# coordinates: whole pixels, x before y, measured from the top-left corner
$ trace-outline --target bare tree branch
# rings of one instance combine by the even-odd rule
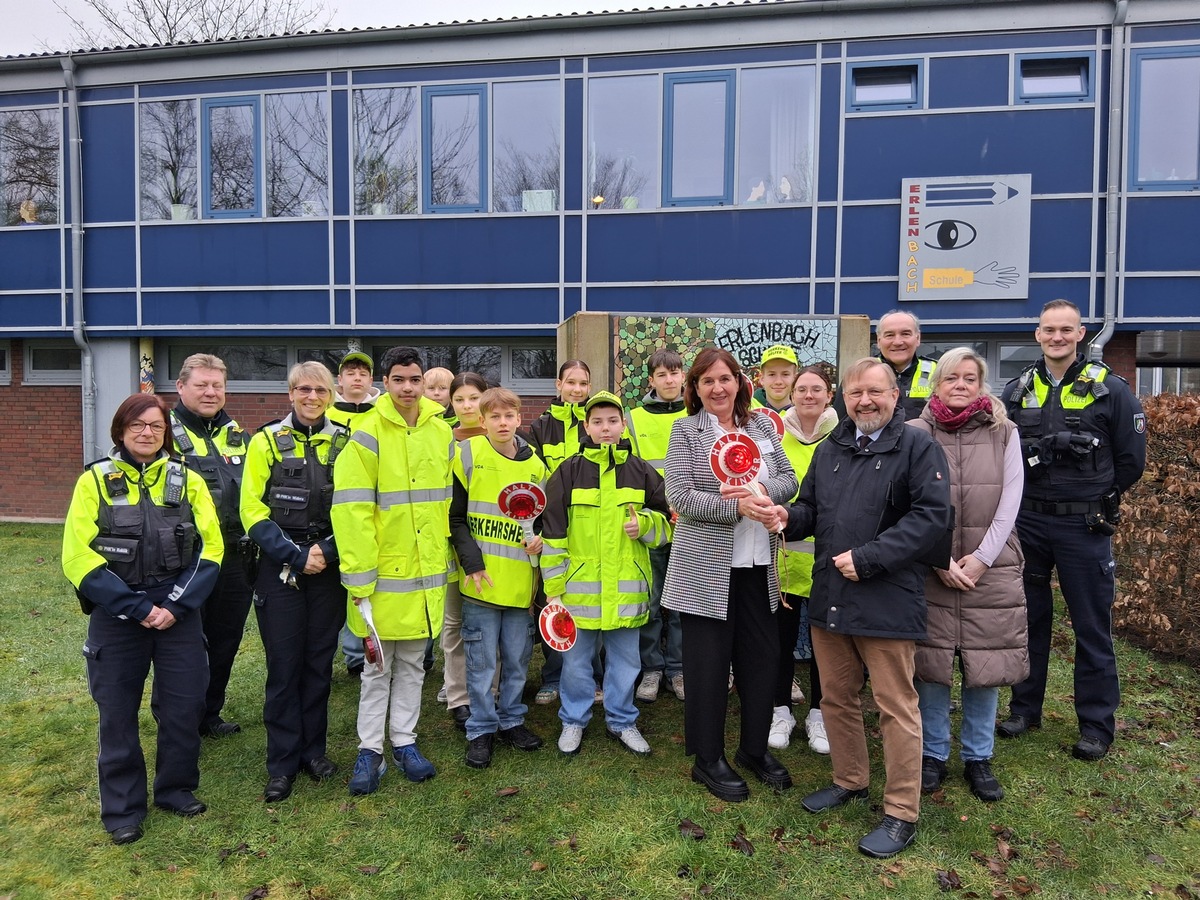
[[[327,27],[335,10],[327,8],[322,0],[54,0],[54,5],[73,24],[73,39],[83,46],[139,44],[166,44],[195,41],[220,40],[262,35],[284,34]]]

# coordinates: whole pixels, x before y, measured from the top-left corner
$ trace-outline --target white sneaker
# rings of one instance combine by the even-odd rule
[[[785,706],[774,707],[774,713],[768,737],[768,747],[774,750],[780,750],[785,749],[789,746],[791,734],[796,725],[795,719],[790,709]]]
[[[573,755],[579,752],[584,730],[582,726],[576,725],[564,724],[558,742],[558,749],[564,754],[569,755]]]
[[[793,677],[791,689],[791,700],[793,704],[803,704],[805,698],[801,687],[797,679]]]
[[[808,742],[811,749],[819,754],[826,755],[830,754],[830,748],[823,719],[823,715],[820,709],[813,709],[808,713],[805,723],[805,728]]]
[[[436,696],[437,703],[445,704],[447,701],[447,691],[444,685],[438,692]]]
[[[639,731],[636,726],[630,726],[619,732],[606,729],[608,736],[618,741],[628,750],[636,755],[645,756],[651,754],[651,748]]]
[[[656,701],[660,689],[662,678],[662,673],[657,671],[652,671],[645,675],[637,689],[635,696],[637,700],[648,703]]]
[[[677,698],[681,702],[685,700],[685,694],[684,677],[681,673],[675,675],[670,678],[670,687],[672,691]]]

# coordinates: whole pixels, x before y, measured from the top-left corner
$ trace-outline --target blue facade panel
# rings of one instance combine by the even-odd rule
[[[898,279],[900,228],[900,207],[892,205],[874,206],[844,207],[842,216],[841,275],[848,278],[868,276],[886,276]]]
[[[0,107],[39,106],[57,105],[60,100],[60,91],[53,90],[52,91],[20,92],[0,94]]]
[[[132,86],[120,86],[116,87],[86,88],[79,89],[79,98],[81,103],[117,100],[132,100],[134,96],[134,90]]]
[[[647,214],[606,214],[590,216],[588,224],[588,278],[589,282],[754,279],[808,277],[810,260],[807,248],[811,241],[811,210],[807,207]]]
[[[352,303],[351,292],[348,290],[336,290],[334,300],[334,324],[340,326],[346,326],[351,324],[352,320]]]
[[[564,175],[564,201],[563,208],[567,210],[581,210],[583,201],[583,174],[582,170],[584,105],[582,79],[571,79],[564,82],[565,124],[563,169]]]
[[[475,325],[486,332],[489,325],[518,325],[525,324],[542,326],[558,323],[559,298],[557,289],[468,289],[457,290],[357,290],[355,297],[358,325],[402,330],[407,326],[448,325]]]
[[[817,176],[819,202],[832,202],[838,199],[840,164],[839,128],[843,106],[841,64],[825,64],[820,67],[820,95],[818,125],[818,140],[819,166]]]
[[[87,291],[84,298],[84,315],[89,328],[111,328],[115,327],[137,329],[137,296],[132,292],[121,292],[103,293]]]
[[[1127,204],[1127,216],[1125,230],[1125,271],[1171,271],[1200,270],[1200,240],[1196,239],[1200,231],[1200,196],[1187,195],[1174,197],[1130,197]],[[1192,310],[1192,315],[1200,314],[1200,306]]]
[[[142,300],[143,323],[148,326],[190,326],[229,323],[300,328],[304,326],[330,326],[328,291],[179,291],[144,293]]]
[[[350,159],[348,96],[347,91],[333,91],[331,97],[331,130],[332,136],[331,159],[344,161]],[[347,166],[334,164],[332,168],[332,182],[333,214],[339,216],[349,215],[351,210],[351,194],[353,189]]]
[[[1010,33],[987,35],[955,35],[914,39],[879,40],[852,42],[848,49],[848,56],[908,56],[931,53],[977,53],[986,51],[1062,47],[1089,47],[1095,44],[1097,35],[1094,30],[1018,34]]]
[[[1008,105],[1010,78],[1009,57],[1005,55],[988,55],[988,56],[942,57],[930,59],[927,77],[930,108],[962,108],[992,106],[1004,106]]]
[[[1126,278],[1124,283],[1121,315],[1126,318],[1136,318],[1141,317],[1155,319],[1174,317],[1195,319],[1200,308],[1200,277],[1164,277],[1160,278]]]
[[[43,328],[47,327],[60,328],[64,326],[63,301],[61,294],[0,295],[0,319],[7,329],[34,328]]]
[[[1051,299],[1064,298],[1074,301],[1088,318],[1089,287],[1087,279],[1056,278],[1052,279],[1031,279],[1030,284],[1030,300],[994,301],[973,300],[966,296],[948,297],[944,300],[915,302],[898,301],[897,284],[891,281],[841,284],[840,314],[865,314],[875,321],[884,313],[899,307],[913,310],[921,319],[945,319],[966,325],[974,320],[989,319],[1009,320],[1022,319],[1035,323],[1043,305]]]
[[[845,199],[898,198],[902,179],[918,177],[1031,173],[1033,193],[1091,193],[1093,189],[1094,113],[1091,108],[1052,109],[1025,107],[1018,110],[947,115],[907,115],[853,118],[846,121],[845,169],[855,177],[846,179]]]
[[[349,221],[342,220],[333,222],[333,248],[334,270],[334,282],[339,285],[347,285],[351,283],[351,273],[350,264],[352,256],[350,246],[351,225]]]
[[[355,223],[356,284],[362,285],[558,283],[558,216],[532,216],[499,218],[469,217],[382,220],[360,220]]]
[[[58,289],[62,287],[60,280],[60,261],[65,250],[62,229],[49,228],[26,228],[3,231],[0,236],[0,291]],[[10,322],[6,318],[2,320],[6,325]]]
[[[378,84],[407,84],[421,82],[454,81],[477,81],[485,79],[559,75],[560,64],[558,59],[527,62],[500,62],[490,63],[355,71],[353,75],[354,86]]]
[[[839,210],[831,207],[818,208],[817,234],[816,276],[820,278],[833,278],[837,272],[837,231],[839,219]]]
[[[691,314],[724,316],[733,315],[794,315],[808,313],[808,289],[806,285],[790,284],[759,285],[656,286],[621,288],[588,288],[588,311]]]
[[[267,222],[142,226],[142,281],[146,287],[177,287],[300,285],[329,284],[328,223],[301,220]],[[235,323],[241,321],[235,310],[232,317],[211,321]]]
[[[325,72],[295,74],[280,74],[194,81],[142,85],[139,92],[142,99],[179,96],[204,96],[241,94],[309,87],[326,87],[327,77]]]
[[[1131,40],[1135,43],[1195,41],[1200,41],[1200,24],[1173,24],[1169,26],[1136,26],[1131,29]]]
[[[1030,236],[1030,272],[1088,272],[1093,270],[1092,215],[1093,203],[1089,200],[1047,200],[1034,198],[1031,209]],[[1101,241],[1103,237],[1102,210],[1097,209],[1097,224]]]
[[[568,287],[563,289],[563,297],[562,320],[564,321],[582,309],[582,292],[580,288],[576,287]]]
[[[737,65],[744,63],[789,62],[815,59],[815,45],[804,44],[761,47],[749,47],[727,50],[707,50],[657,54],[602,57],[589,60],[589,73],[606,73],[628,71]]]
[[[815,288],[812,314],[821,315],[831,315],[835,313],[835,290],[833,284],[825,283],[817,283]]]
[[[84,214],[86,222],[130,222],[136,220],[136,201],[138,194],[134,166],[137,154],[133,104],[112,104],[80,108],[81,126],[88,139],[83,142],[83,166]]]
[[[98,288],[133,288],[136,284],[136,232],[133,226],[107,228],[94,228],[86,231],[83,256],[84,266],[84,285],[87,290]]]
[[[564,218],[563,245],[563,280],[567,283],[578,283],[582,281],[582,216],[570,215]]]

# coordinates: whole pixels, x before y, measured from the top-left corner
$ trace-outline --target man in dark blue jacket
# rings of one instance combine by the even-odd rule
[[[804,807],[814,813],[867,797],[870,767],[859,693],[864,681],[864,666],[870,671],[873,696],[880,710],[886,774],[883,822],[859,842],[861,852],[879,859],[905,850],[914,839],[920,799],[921,725],[913,679],[915,642],[926,637],[925,565],[944,542],[950,522],[950,498],[945,458],[939,446],[926,434],[906,427],[894,370],[877,359],[862,359],[849,366],[842,383],[848,416],[816,451],[793,507],[779,510],[789,542],[815,534],[815,560],[809,609],[813,646],[821,673],[823,694],[821,705],[831,749],[833,784],[804,798]]]

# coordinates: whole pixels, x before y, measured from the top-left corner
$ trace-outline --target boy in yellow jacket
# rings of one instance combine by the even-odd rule
[[[419,782],[435,777],[435,768],[416,747],[416,727],[419,715],[426,643],[440,631],[448,573],[447,521],[454,442],[441,405],[423,396],[421,357],[413,347],[393,347],[385,353],[381,365],[387,394],[379,399],[374,414],[358,418],[353,436],[336,461],[331,521],[340,547],[341,582],[349,593],[347,624],[358,637],[369,636],[361,601],[368,600],[379,642],[380,665],[367,665],[362,673],[358,724],[360,751],[349,786],[352,796],[375,792],[386,766],[383,750],[384,727],[390,711],[390,732],[394,761],[410,781]]]

